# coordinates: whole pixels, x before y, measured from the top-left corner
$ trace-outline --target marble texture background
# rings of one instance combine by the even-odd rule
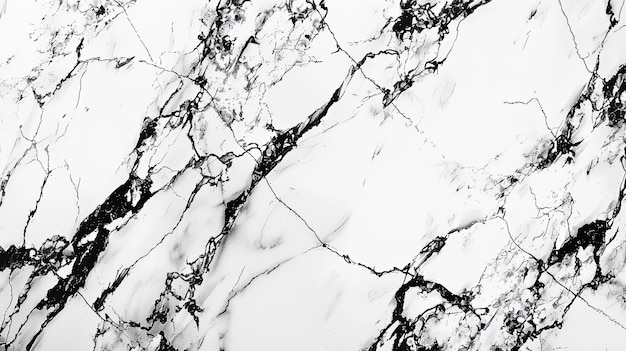
[[[83,0],[0,0],[0,350],[227,350],[532,350],[623,350],[626,337],[626,214],[621,209],[626,187],[626,13],[623,0]]]

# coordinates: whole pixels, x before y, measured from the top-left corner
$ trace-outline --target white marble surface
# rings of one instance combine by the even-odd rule
[[[626,18],[623,0],[284,0],[2,0],[0,10],[0,350],[382,350],[623,350],[626,337],[626,215],[621,209],[626,187]]]

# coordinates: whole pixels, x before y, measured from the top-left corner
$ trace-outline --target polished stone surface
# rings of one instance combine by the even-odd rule
[[[3,0],[0,9],[0,350],[227,350],[533,350],[623,350],[626,337],[626,214],[621,209],[626,187],[626,21],[623,0],[429,0]]]

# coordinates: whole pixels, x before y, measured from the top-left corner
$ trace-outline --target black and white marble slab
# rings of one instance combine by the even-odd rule
[[[187,350],[364,350],[368,351],[501,350],[624,350],[626,346],[626,213],[621,209],[626,190],[626,12],[623,0],[1,0],[0,17],[0,350],[114,350],[182,351]]]

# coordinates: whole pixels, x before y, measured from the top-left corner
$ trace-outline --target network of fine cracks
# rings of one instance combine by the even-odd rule
[[[400,15],[389,20],[372,42],[388,34],[390,48],[355,57],[338,39],[327,19],[330,10],[323,0],[289,1],[272,7],[257,18],[249,18],[254,5],[248,0],[209,2],[203,28],[193,52],[183,54],[195,60],[185,72],[163,65],[150,51],[127,11],[135,2],[108,1],[88,9],[69,8],[86,23],[85,33],[74,31],[54,35],[50,41],[52,56],[75,57],[74,65],[47,90],[38,75],[30,76],[28,86],[20,89],[18,101],[30,93],[42,111],[73,79],[81,82],[86,71],[95,64],[119,70],[142,65],[173,78],[166,98],[144,119],[135,145],[126,159],[126,179],[77,225],[75,232],[66,237],[53,235],[37,248],[27,245],[28,230],[39,209],[50,176],[67,167],[50,168],[47,140],[37,129],[32,137],[22,134],[23,152],[5,168],[0,184],[0,206],[9,206],[2,201],[17,169],[35,161],[44,173],[38,195],[25,220],[22,244],[0,249],[0,271],[9,271],[9,284],[13,272],[31,268],[25,285],[15,297],[11,286],[11,310],[4,311],[0,335],[14,335],[13,339],[0,339],[5,349],[15,345],[27,323],[36,324],[36,332],[24,343],[27,350],[34,348],[43,332],[73,298],[81,298],[102,321],[94,338],[94,350],[107,334],[120,335],[128,347],[145,347],[156,342],[161,351],[175,351],[167,326],[179,315],[189,315],[198,329],[203,308],[197,294],[255,191],[266,186],[276,201],[304,224],[316,243],[298,256],[320,249],[330,252],[342,261],[377,276],[398,275],[405,279],[395,293],[395,306],[387,324],[366,348],[372,350],[390,347],[394,350],[435,350],[449,348],[451,343],[470,350],[496,318],[502,318],[506,336],[495,349],[520,350],[528,341],[562,325],[566,313],[578,298],[622,329],[626,327],[581,297],[583,291],[595,291],[605,285],[616,284],[614,272],[602,270],[601,257],[616,235],[609,236],[620,211],[626,185],[623,181],[606,216],[582,225],[561,242],[554,241],[547,257],[535,256],[508,231],[506,197],[532,175],[576,163],[576,153],[585,138],[580,128],[581,115],[592,114],[594,129],[607,124],[616,136],[626,128],[626,64],[607,81],[598,74],[600,55],[593,71],[587,66],[589,57],[582,57],[570,21],[559,0],[560,8],[569,28],[577,54],[592,77],[569,111],[553,140],[547,140],[518,172],[499,181],[503,184],[501,207],[491,216],[440,235],[425,245],[406,266],[384,270],[354,259],[323,239],[324,235],[279,195],[268,178],[301,143],[307,134],[322,127],[334,107],[340,105],[353,80],[363,77],[377,89],[383,109],[392,109],[410,121],[396,104],[402,94],[428,75],[435,73],[448,57],[439,51],[445,41],[454,44],[455,27],[491,0],[473,1],[454,0],[435,4],[407,0],[399,1]],[[481,292],[481,283],[458,294],[419,273],[423,265],[442,251],[451,237],[491,221],[504,221],[512,244],[498,259],[520,259],[525,269],[516,278],[534,277],[531,286],[513,292],[488,307],[472,303]],[[201,255],[187,258],[184,269],[165,273],[162,291],[145,320],[131,320],[117,314],[107,301],[143,261],[180,230],[200,193],[210,187],[223,194],[223,223],[219,232],[208,234]],[[306,53],[314,41],[325,35],[332,37],[338,55],[346,56],[351,64],[341,82],[324,102],[289,128],[277,129],[263,101],[267,88],[277,84],[296,67],[318,61]],[[172,226],[162,231],[159,240],[130,264],[120,268],[94,301],[89,301],[80,293],[114,235],[133,222],[152,199],[164,193],[173,193],[185,203]],[[89,42],[86,33],[100,33],[113,21],[127,20],[148,57],[86,57],[83,53]],[[396,60],[399,79],[388,86],[367,75],[364,65],[387,55]],[[292,262],[296,256],[291,256],[234,285],[216,317],[226,316],[232,300],[261,278]],[[25,323],[15,327],[12,320],[21,310],[34,282],[48,276],[56,281],[29,312]],[[162,164],[173,144],[184,143],[193,151],[178,170]],[[230,194],[225,189],[239,162],[253,161],[244,187]],[[297,58],[282,57],[273,62],[246,56],[268,42],[274,45],[274,52],[295,53]],[[222,127],[233,147],[217,153],[205,141],[214,137],[208,123]],[[408,316],[405,309],[407,300],[432,295],[439,302],[415,316]],[[290,21],[288,34],[267,40],[269,23],[284,14]],[[548,292],[564,302],[553,317],[547,318],[541,312]],[[437,325],[446,323],[460,326],[444,341],[430,334]],[[189,174],[197,178],[189,193],[180,195],[173,189]],[[537,210],[549,218],[551,211],[564,211],[573,198],[553,209],[537,206]],[[604,39],[618,22],[610,3],[606,10],[610,24]],[[505,303],[523,295],[528,298],[519,306],[506,311]],[[583,267],[594,267],[594,275],[586,281],[579,281]],[[255,22],[253,31],[240,37],[245,23]],[[537,103],[546,117],[541,103],[537,98],[510,104]],[[127,335],[129,328],[142,337],[135,341]],[[570,269],[574,272],[564,281],[559,272]],[[70,179],[78,195],[80,183]],[[432,43],[416,49],[420,41]],[[626,154],[620,156],[620,163],[626,163]],[[80,103],[81,84],[76,105]],[[483,273],[486,280],[492,271]]]

